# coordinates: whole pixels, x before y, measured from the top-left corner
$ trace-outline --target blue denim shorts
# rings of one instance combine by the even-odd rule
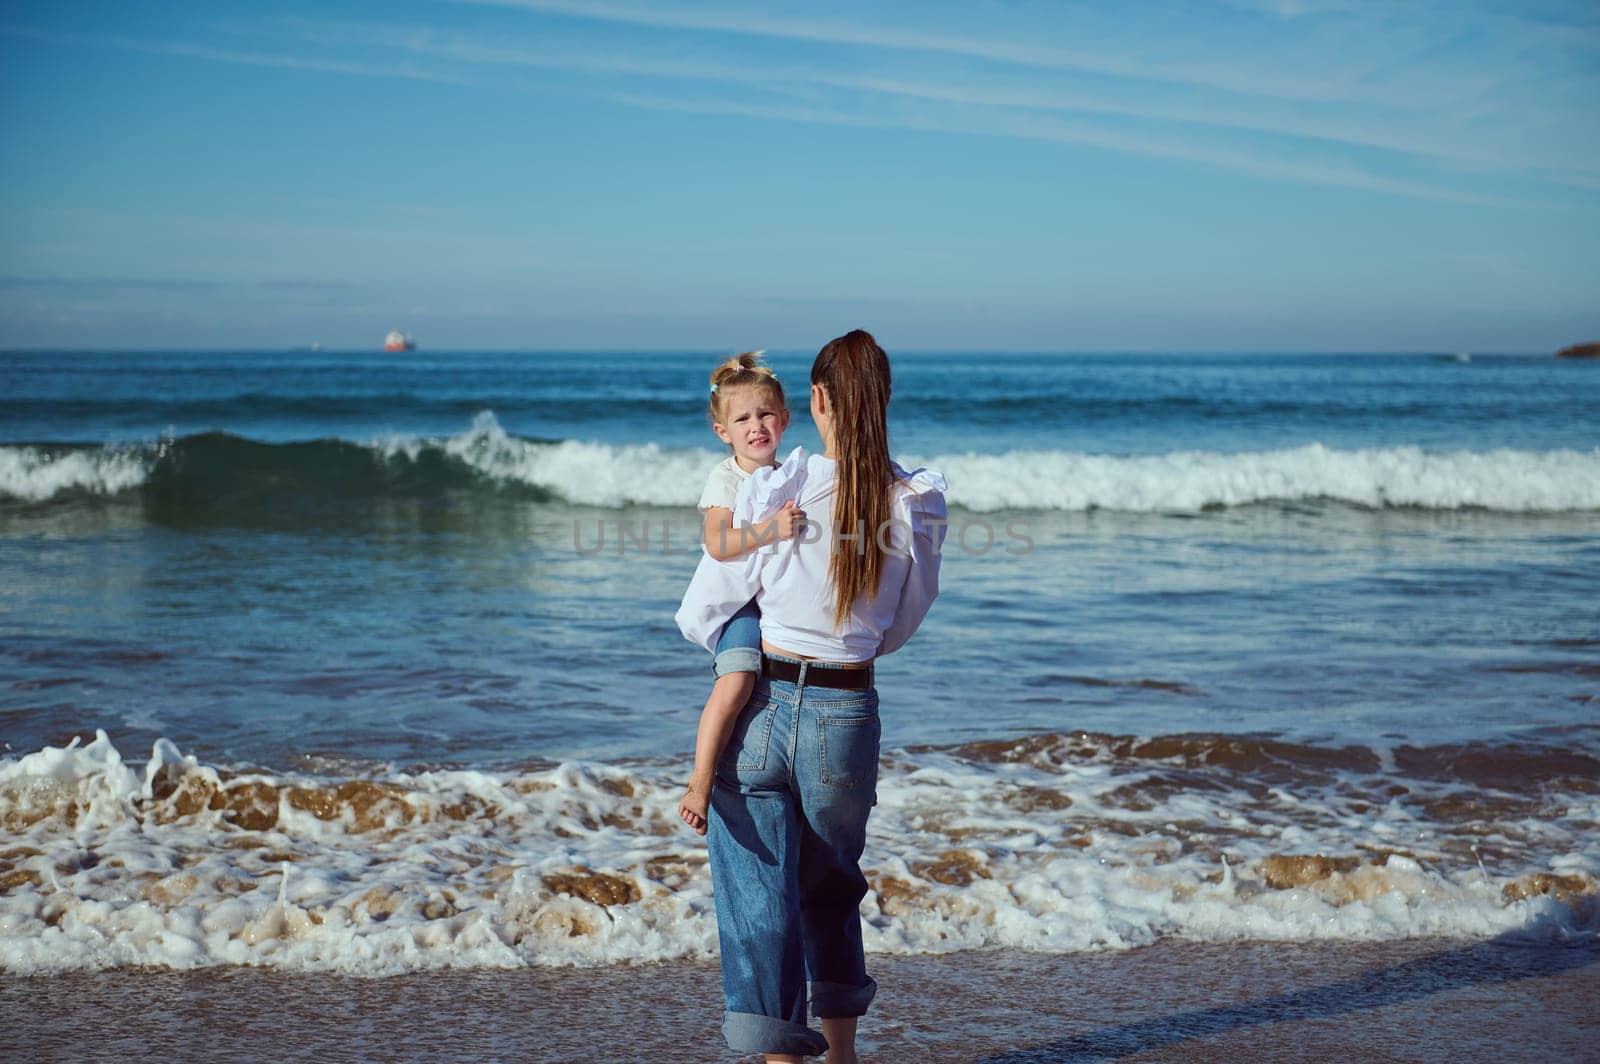
[[[759,674],[761,649],[760,611],[753,599],[737,611],[726,624],[714,649],[713,668],[714,675],[719,678],[730,673],[745,672]]]

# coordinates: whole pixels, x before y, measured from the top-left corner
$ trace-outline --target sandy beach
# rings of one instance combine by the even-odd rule
[[[1196,944],[1172,941],[1128,951],[1054,956],[1007,951],[868,959],[883,989],[860,1034],[863,1058],[874,1062],[957,1061],[1015,1064],[1055,1061],[1289,1061],[1333,1058],[1366,1061],[1580,1061],[1600,1058],[1600,948],[1531,946],[1499,941],[1411,940],[1385,943],[1319,945],[1270,943]],[[718,1038],[718,976],[714,963],[695,962],[588,969],[537,968],[505,972],[436,973],[367,980],[229,966],[189,972],[118,969],[45,978],[6,978],[0,985],[0,1014],[9,1060],[26,1061],[197,1058],[222,1054],[241,1060],[733,1061]]]

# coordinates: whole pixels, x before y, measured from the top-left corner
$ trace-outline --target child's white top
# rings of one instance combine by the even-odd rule
[[[703,512],[711,508],[718,507],[732,510],[738,491],[751,475],[739,466],[734,456],[731,455],[714,467],[709,475],[698,505],[699,510]]]
[[[780,467],[759,470],[744,481],[733,506],[735,527],[768,519],[791,498],[807,513],[807,534],[763,547],[725,563],[703,555],[675,620],[689,639],[710,651],[729,618],[754,596],[761,611],[762,639],[797,654],[832,661],[864,661],[899,649],[919,627],[938,592],[940,556],[946,525],[945,480],[939,473],[922,468],[908,473],[896,464],[897,483],[891,503],[891,525],[882,535],[887,551],[877,594],[859,598],[848,619],[835,630],[830,565],[834,542],[836,462],[797,447]]]

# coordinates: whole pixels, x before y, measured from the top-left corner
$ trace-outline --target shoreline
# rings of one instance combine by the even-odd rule
[[[1600,1059],[1600,941],[1562,947],[1499,940],[1422,939],[1353,943],[1201,943],[1167,940],[1129,950],[1051,955],[1004,950],[909,956],[869,954],[869,968],[882,987],[859,1038],[862,1060],[1042,1064],[1047,1061],[1124,1059],[1138,1061],[1338,1059],[1487,1061]],[[0,978],[0,1024],[19,1060],[103,1060],[194,1055],[197,1047],[227,1045],[237,1059],[340,1061],[448,1059],[546,1061],[634,1058],[662,1061],[750,1060],[727,1052],[720,1040],[720,980],[714,960],[590,968],[446,971],[377,978],[290,973],[255,967],[214,967],[183,972],[146,968]]]

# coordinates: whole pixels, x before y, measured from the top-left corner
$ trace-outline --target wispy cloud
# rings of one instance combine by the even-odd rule
[[[455,0],[460,3],[520,9],[579,18],[664,28],[748,35],[808,42],[939,53],[1030,66],[1071,69],[1104,74],[1240,87],[1224,72],[1165,67],[1153,71],[1148,63],[1116,54],[970,36],[947,35],[897,27],[874,26],[814,16],[787,18],[745,9],[706,9],[673,5],[639,6],[587,0]],[[1292,95],[1309,91],[1309,85],[1284,86]],[[1247,83],[1243,91],[1257,92],[1261,86]]]
[[[650,27],[746,35],[983,59],[1000,67],[939,61],[931,74],[894,63],[810,65],[789,59],[729,60],[726,48],[686,53],[682,41],[575,48],[569,40],[447,33],[430,28],[298,19],[278,21],[274,50],[220,48],[192,43],[8,29],[4,32],[227,63],[454,83],[484,81],[483,66],[571,72],[598,77],[602,82],[572,88],[635,108],[1062,142],[1141,155],[1178,159],[1262,177],[1479,205],[1526,206],[1527,202],[1474,190],[1481,174],[1525,175],[1586,192],[1600,185],[1600,159],[1555,137],[1493,136],[1497,116],[1475,110],[1459,125],[1406,108],[1323,104],[1279,97],[1278,78],[1249,71],[1214,78],[1211,71],[1095,52],[818,18],[802,20],[757,11],[636,5],[605,0],[455,0],[459,3]],[[636,79],[691,82],[710,86],[704,100],[658,95]],[[352,60],[342,53],[378,48],[388,57],[382,65]],[[748,87],[807,105],[782,107],[752,99]],[[1114,75],[1109,78],[1062,77],[1043,68]],[[1316,11],[1270,12],[1275,17],[1329,13],[1321,3]],[[1211,87],[1204,91],[1175,88],[1173,82]]]
[[[1540,175],[1563,184],[1572,183],[1555,171],[1572,172],[1571,159],[1544,160],[1524,147],[1503,151],[1492,139],[1452,137],[1440,134],[1437,122],[1390,114],[1382,118],[1314,113],[1270,100],[1199,103],[1195,93],[1171,93],[1151,99],[1148,93],[1060,88],[1038,78],[1021,82],[968,73],[940,80],[769,62],[725,62],[709,55],[648,55],[616,47],[594,52],[568,46],[514,44],[436,32],[424,27],[400,28],[302,21],[301,28],[320,44],[366,42],[444,62],[715,83],[724,82],[799,97],[807,87],[843,90],[868,96],[895,97],[967,107],[1126,117],[1174,126],[1265,134],[1281,138],[1376,150],[1452,166]]]
[[[36,289],[43,290],[94,291],[100,292],[112,290],[185,292],[202,292],[229,289],[287,292],[305,291],[309,292],[350,291],[363,287],[348,281],[320,279],[250,280],[232,280],[212,278],[153,278],[98,276],[76,277],[48,276],[0,276],[0,290]]]
[[[312,56],[222,49],[176,41],[149,40],[124,36],[69,33],[39,30],[27,27],[6,26],[0,28],[2,34],[60,43],[85,44],[154,54],[179,56],[222,63],[334,73],[366,77],[395,78],[446,83],[462,83],[465,79],[456,74],[423,69],[404,64],[373,65]]]
[[[617,0],[453,0],[458,5],[529,12],[529,30],[577,35],[585,22],[654,30],[662,48],[759,53],[762,59],[736,74],[707,62],[702,70],[661,71],[661,76],[722,78],[769,88],[819,86],[967,105],[1106,115],[1347,145],[1355,157],[1374,150],[1394,154],[1397,171],[1410,159],[1461,171],[1431,178],[1437,185],[1474,184],[1475,171],[1525,176],[1581,189],[1563,175],[1600,175],[1600,59],[1589,36],[1600,31],[1599,9],[1561,4],[1460,7],[1426,2],[1404,5],[1328,0],[1286,11],[1198,11],[1182,3],[1129,10],[1090,4],[1056,10],[1026,27],[1027,8],[991,18],[958,5],[919,5],[886,25],[883,13],[820,2],[801,16],[755,2],[739,5],[646,5]],[[612,34],[609,46],[637,47],[642,34]],[[793,60],[807,54],[823,60],[807,69]],[[851,45],[856,51],[807,45]]]
[[[1388,55],[1369,56],[1346,35],[1339,37],[1344,49],[1337,63],[1305,65],[1262,63],[1258,48],[1270,42],[1251,38],[1240,55],[1218,55],[1186,38],[1170,42],[1177,47],[1156,48],[1157,41],[1145,40],[1134,50],[1119,45],[1115,34],[1098,32],[1091,48],[994,35],[987,24],[974,32],[940,32],[903,25],[886,25],[832,17],[814,9],[794,18],[743,5],[725,8],[693,7],[677,4],[638,5],[607,0],[452,0],[459,4],[512,9],[638,26],[752,36],[791,41],[940,54],[1013,65],[1207,87],[1246,95],[1303,101],[1396,103],[1388,88],[1371,84],[1369,74],[1387,61]],[[1427,14],[1404,26],[1395,24],[1393,5],[1368,8],[1365,18],[1390,36],[1400,29],[1422,30]],[[1117,7],[1114,26],[1129,26],[1131,13]],[[1421,107],[1435,101],[1414,98],[1407,103]],[[1422,40],[1435,43],[1437,33],[1426,33]],[[1252,50],[1254,61],[1243,61]],[[1196,62],[1196,55],[1212,57]]]
[[[1483,196],[1439,185],[1392,179],[1351,166],[1335,164],[1305,164],[1163,140],[1155,140],[1059,121],[1021,118],[1002,122],[963,122],[928,116],[876,116],[800,108],[675,99],[619,93],[612,98],[622,105],[650,110],[677,111],[871,128],[896,128],[935,133],[1001,137],[1074,144],[1209,165],[1266,178],[1351,188],[1481,206],[1528,207],[1534,204],[1509,199]]]
[[[1552,180],[1574,187],[1595,190],[1600,190],[1600,176],[1584,174],[1557,174],[1552,176]]]
[[[449,61],[712,82],[728,82],[769,87],[811,85],[955,104],[1125,116],[1166,122],[1259,132],[1375,148],[1409,155],[1495,166],[1503,161],[1488,153],[1468,151],[1451,144],[1431,142],[1412,133],[1364,127],[1357,123],[1233,111],[1189,105],[1137,102],[1083,92],[952,82],[938,83],[870,75],[860,75],[787,65],[757,64],[728,65],[702,59],[664,59],[634,55],[615,49],[602,53],[586,53],[569,48],[536,50],[440,35],[422,29],[400,30],[372,27],[349,33],[394,48]]]
[[[185,292],[210,290],[224,287],[225,282],[213,279],[162,279],[121,277],[0,276],[0,290],[30,289],[100,290],[111,289],[124,289]]]

